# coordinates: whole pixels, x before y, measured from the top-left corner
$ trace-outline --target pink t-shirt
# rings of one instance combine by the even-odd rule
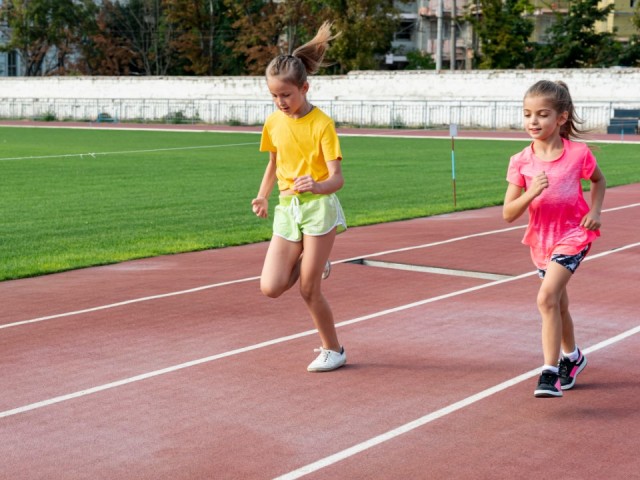
[[[563,139],[564,149],[560,157],[552,161],[543,161],[534,155],[533,144],[511,157],[507,174],[507,182],[528,189],[534,176],[544,171],[548,177],[549,186],[528,205],[529,221],[522,243],[530,246],[532,259],[537,268],[546,269],[552,254],[576,255],[601,234],[599,231],[588,230],[580,226],[580,222],[590,209],[584,198],[581,180],[590,178],[596,166],[596,160],[591,151],[585,144]]]

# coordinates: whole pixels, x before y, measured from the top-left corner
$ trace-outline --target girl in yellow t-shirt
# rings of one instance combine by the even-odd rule
[[[346,364],[346,354],[338,339],[331,309],[321,290],[321,280],[329,275],[331,265],[328,260],[336,235],[347,228],[343,212],[336,194],[344,182],[341,167],[342,154],[333,121],[323,112],[309,102],[306,96],[309,86],[306,75],[316,73],[323,61],[329,42],[336,36],[331,36],[331,23],[325,22],[311,41],[296,49],[292,55],[279,55],[271,61],[266,70],[267,85],[277,109],[266,121],[263,128],[260,151],[269,152],[269,160],[256,198],[252,200],[252,211],[259,217],[266,218],[268,214],[268,199],[277,180],[280,193],[279,202],[274,211],[273,234],[265,259],[260,282],[261,291],[269,297],[277,298],[300,280],[300,293],[308,308],[321,339],[322,344],[317,357],[307,368],[311,372],[332,371]]]

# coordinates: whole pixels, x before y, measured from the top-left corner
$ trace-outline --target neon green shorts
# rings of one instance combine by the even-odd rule
[[[305,192],[300,194],[279,197],[280,203],[275,207],[273,227],[273,234],[294,242],[301,242],[303,235],[321,236],[330,232],[333,228],[337,227],[337,234],[345,231],[347,227],[343,211],[336,194],[322,195]]]

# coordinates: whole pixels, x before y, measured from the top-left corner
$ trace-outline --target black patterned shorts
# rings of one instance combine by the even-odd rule
[[[588,244],[582,251],[575,255],[555,254],[552,255],[550,261],[555,262],[561,265],[569,270],[573,274],[577,269],[581,262],[585,257],[590,249],[591,245],[592,244]],[[538,276],[543,279],[547,271],[542,269],[538,269]]]

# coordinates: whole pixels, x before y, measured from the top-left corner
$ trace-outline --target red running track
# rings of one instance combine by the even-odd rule
[[[268,479],[272,478],[425,479],[524,479],[553,475],[567,479],[638,478],[640,343],[638,280],[640,260],[640,184],[609,188],[605,201],[603,234],[569,285],[578,341],[590,361],[574,388],[561,399],[534,399],[535,371],[541,364],[540,323],[534,301],[538,283],[522,239],[523,221],[511,226],[502,221],[499,207],[351,229],[338,237],[332,256],[334,270],[324,286],[337,318],[339,335],[348,353],[348,366],[335,372],[316,374],[305,372],[319,342],[303,304],[295,290],[274,301],[260,296],[257,279],[267,244],[260,244],[155,258],[28,279],[0,283],[0,438],[1,478],[13,479]],[[413,266],[413,270],[362,265],[363,260]]]

